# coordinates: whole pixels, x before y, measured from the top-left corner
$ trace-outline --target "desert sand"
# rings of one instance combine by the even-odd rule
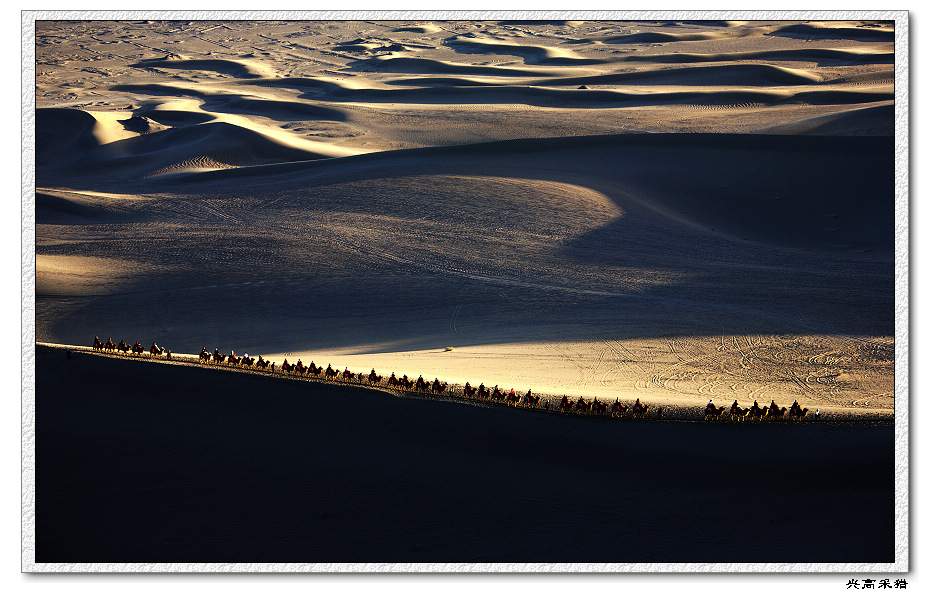
[[[778,423],[742,423],[671,420],[611,420],[394,395],[357,387],[129,359],[115,359],[40,345],[37,349],[36,454],[36,562],[79,567],[100,563],[202,565],[208,569],[256,570],[250,564],[290,564],[290,570],[337,570],[345,562],[367,572],[382,564],[404,572],[431,563],[440,571],[516,571],[641,570],[684,563],[717,565],[716,573],[744,563],[767,572],[795,564],[804,572],[833,564],[888,564],[895,561],[893,424],[877,421]]]
[[[35,25],[35,342],[87,348],[95,336],[163,346],[185,356],[204,349],[382,373],[490,385],[553,397],[587,397],[680,408],[792,401],[835,417],[895,418],[895,189],[894,22],[878,21],[245,21],[38,21]],[[377,460],[355,473],[325,465],[326,447],[335,441],[352,461],[382,447],[412,475],[420,462],[436,476],[423,497],[444,511],[485,461],[500,469],[520,456],[526,490],[512,476],[470,487],[499,487],[508,512],[527,503],[556,524],[475,550],[485,524],[439,545],[427,520],[388,553],[378,540],[348,556],[350,546],[271,547],[259,558],[208,512],[202,530],[165,548],[100,541],[99,554],[114,561],[469,562],[892,562],[893,534],[891,429],[868,422],[857,428],[714,428],[647,422],[618,438],[614,425],[470,406],[315,386],[313,405],[279,382],[260,395],[222,379],[239,406],[234,413],[217,399],[150,393],[149,385],[180,372],[201,383],[216,372],[145,365],[145,373],[82,352],[81,381],[124,379],[126,392],[148,393],[132,414],[203,415],[288,419],[281,444],[248,459],[269,459],[299,440],[296,416],[309,423],[320,474],[340,485],[338,494],[305,484],[312,499],[343,496],[389,466]],[[663,536],[649,540],[651,512],[618,541],[598,531],[598,515],[587,516],[577,536],[557,543],[539,534],[566,533],[579,497],[611,506],[615,518],[644,500],[693,518],[703,508],[788,506],[793,527],[774,525],[751,546],[751,524],[662,520]],[[781,469],[716,489],[694,453],[710,443],[712,459],[734,452],[740,468],[775,450],[779,464],[802,458],[804,480],[831,466],[822,476],[822,491],[846,501],[833,506],[765,492],[799,476]],[[642,470],[644,484],[618,498],[612,451],[633,457],[643,441],[648,464],[671,463],[668,470]],[[37,367],[37,401],[67,407],[60,350],[51,349],[55,367]],[[579,487],[561,490],[540,480],[550,460],[571,475],[572,447],[604,451],[579,469]],[[393,477],[382,502],[400,507],[379,534],[389,534],[418,508],[403,497],[421,482]],[[864,451],[888,484],[864,494],[848,482],[852,460]],[[851,543],[850,511],[881,500],[871,544]],[[67,414],[46,433],[57,474],[69,467]],[[350,397],[361,437],[325,437],[326,426],[349,427],[336,398]],[[793,541],[812,512],[833,521],[829,537]],[[503,524],[489,492],[468,492],[470,508],[488,512],[487,524]],[[64,540],[39,562],[93,562]],[[685,501],[671,493],[681,471],[709,490]],[[144,462],[173,463],[145,452],[160,432],[153,424],[135,436]],[[79,434],[102,448],[114,423],[102,420]],[[75,528],[73,511],[99,511],[58,501],[56,525]],[[123,399],[81,386],[73,387],[102,410]],[[172,448],[209,448],[206,438],[169,423],[184,438]],[[234,483],[235,452],[227,450],[216,483]],[[347,503],[313,507],[314,522],[347,513]],[[707,528],[720,538],[696,551],[686,534]],[[267,475],[276,485],[296,458],[282,456]],[[234,504],[272,506],[276,502],[247,493]],[[214,436],[223,443],[250,429],[247,423]],[[184,470],[197,473],[212,462],[202,453]],[[113,481],[137,479],[121,466]],[[445,462],[468,468],[453,479]],[[240,526],[241,535],[255,538],[259,527]],[[216,486],[197,483],[206,497]]]

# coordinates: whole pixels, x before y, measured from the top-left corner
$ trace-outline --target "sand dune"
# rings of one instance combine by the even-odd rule
[[[819,83],[820,79],[809,71],[762,64],[728,64],[728,65],[675,68],[652,70],[632,70],[620,73],[580,77],[561,77],[550,80],[545,80],[534,83],[541,85],[610,84],[615,83],[634,82],[660,85],[664,84],[680,86],[685,85],[705,86],[722,85],[754,86],[763,85],[782,85],[789,86]]]
[[[129,222],[138,218],[138,214],[127,212],[126,208],[121,202],[120,197],[112,194],[102,197],[79,193],[50,190],[36,191],[36,223],[41,224],[75,224],[79,225],[96,224],[109,224],[115,222]]]
[[[73,160],[80,157],[84,150],[92,149],[100,144],[93,132],[97,120],[91,115],[83,111],[78,110],[50,108],[36,110],[36,142],[37,164],[41,164],[45,160],[54,161],[58,159]]]
[[[522,82],[528,86],[611,85],[624,83],[685,86],[710,86],[739,84],[739,86],[790,85],[816,84],[822,81],[808,71],[783,68],[767,65],[733,65],[729,65],[649,70],[630,70],[626,72],[577,77],[561,76],[554,73],[548,78]],[[488,86],[501,83],[492,80],[455,77],[433,77],[423,76],[431,70],[425,66],[419,77],[390,80],[388,84],[413,86],[443,84],[453,86],[477,85]],[[841,80],[840,82],[880,83],[887,82],[878,75]]]
[[[159,69],[208,70],[238,78],[263,78],[273,75],[273,70],[261,66],[247,61],[237,60],[211,59],[193,59],[175,55],[162,59],[157,58],[145,60],[132,65],[131,67],[147,69]]]
[[[734,105],[798,100],[814,104],[845,104],[868,103],[892,99],[893,89],[869,90],[864,89],[840,90],[793,91],[782,88],[775,90],[709,90],[647,91],[640,89],[627,92],[621,90],[555,89],[521,85],[517,86],[482,84],[480,89],[457,85],[411,89],[349,88],[328,84],[325,91],[312,91],[300,98],[339,102],[364,103],[409,103],[418,104],[501,103],[537,106],[572,107],[616,107],[632,104],[636,106],[671,104],[694,104]],[[287,109],[269,101],[216,99],[211,96],[212,107],[208,104],[205,109],[263,114],[274,119],[284,119],[288,117],[315,118],[329,112],[296,105]],[[143,91],[164,94],[193,94],[193,91],[145,85],[141,87],[124,86],[117,90]],[[278,83],[274,86],[317,87],[313,83],[303,80]],[[595,85],[603,81],[598,77],[582,78]],[[623,81],[614,74],[606,79],[611,82]],[[727,72],[714,72],[718,78],[727,77]],[[555,86],[560,83],[554,79],[548,85]],[[722,85],[724,80],[713,84]]]
[[[86,347],[95,335],[162,345],[183,356],[206,348],[352,369],[511,387],[555,399],[567,395],[693,408],[714,402],[801,404],[836,416],[895,416],[895,117],[894,26],[884,22],[688,21],[44,21],[36,24],[36,341]],[[706,433],[692,426],[671,439],[653,426],[624,435],[511,414],[359,391],[351,419],[331,393],[248,379],[250,389],[226,379],[217,384],[229,398],[215,429],[223,484],[237,490],[223,513],[258,496],[244,480],[258,460],[283,451],[264,437],[275,432],[291,451],[263,476],[278,485],[289,466],[316,470],[340,492],[325,493],[308,478],[297,488],[319,503],[312,517],[286,496],[273,524],[277,542],[309,541],[304,533],[280,535],[295,513],[339,543],[330,556],[314,545],[304,550],[318,560],[380,559],[388,536],[402,537],[405,547],[389,559],[412,562],[430,555],[461,561],[575,558],[580,540],[555,541],[544,527],[485,550],[495,513],[471,535],[451,525],[463,545],[437,545],[427,524],[448,511],[440,503],[417,524],[407,502],[359,555],[347,556],[374,507],[353,519],[348,505],[330,503],[362,482],[344,469],[374,449],[401,456],[442,480],[449,476],[443,458],[470,467],[512,465],[542,489],[532,495],[564,534],[562,494],[537,469],[555,461],[559,481],[578,474],[578,493],[606,499],[622,485],[593,464],[573,471],[559,440],[617,456],[645,450],[658,465],[667,451],[689,454],[672,467],[699,481],[702,494],[660,494],[681,481],[643,468],[644,485],[610,504],[614,519],[642,501],[684,510],[669,521],[642,518],[609,547],[623,561],[700,560],[718,553],[733,561],[884,559],[892,520],[874,522],[875,544],[866,555],[849,550],[847,510],[891,495],[879,487],[866,495],[844,475],[864,441],[891,444],[882,430],[861,441],[847,432]],[[141,388],[128,415],[165,414],[172,405],[203,418],[218,406],[211,374],[81,354],[70,361],[51,348],[39,350],[52,371],[40,370],[48,450],[78,492],[100,493],[67,468],[83,459],[105,459],[106,418],[127,423],[111,394],[87,387],[91,376],[191,382],[169,394]],[[759,540],[757,523],[717,524],[701,547],[673,548],[695,523],[678,521],[717,503],[751,505],[758,486],[775,486],[766,473],[723,493],[694,470],[696,444],[715,443],[749,463],[790,433],[782,462],[829,442],[800,467],[806,479],[819,479],[825,496],[842,501],[807,546],[794,529],[823,506],[791,497],[790,522],[768,524]],[[207,513],[177,558],[209,544],[229,558],[256,557],[237,544],[261,533],[256,515],[240,532],[223,531],[218,514]],[[73,371],[75,388],[95,399],[90,424],[68,423],[69,400],[56,391]],[[206,444],[181,413],[165,426],[184,437],[163,463]],[[122,545],[132,534],[113,522],[117,537],[94,542],[113,559],[136,558],[152,549]],[[153,424],[120,435],[132,459],[158,462],[143,451],[160,430]],[[44,481],[43,500],[61,503],[54,523],[85,532],[72,498],[59,499]],[[424,484],[412,477],[385,476],[384,503],[397,503]],[[46,524],[40,528],[48,558],[78,559],[80,554]],[[333,462],[296,452],[307,425],[315,446],[340,449]],[[520,484],[495,477],[483,485],[516,498]],[[595,512],[582,521],[584,537],[603,537]],[[120,463],[113,483],[139,478],[135,465]],[[206,453],[182,470],[192,477],[211,461]],[[87,438],[79,456],[64,446],[75,433]],[[538,459],[505,447],[523,441],[543,456]],[[458,480],[451,487],[468,486],[485,512],[490,498]],[[442,502],[450,490],[434,481],[427,491]],[[206,501],[217,491],[197,478],[197,490]],[[174,538],[148,519],[144,531]],[[890,473],[891,462],[872,457],[870,463]],[[236,430],[253,436],[237,449]],[[396,525],[418,525],[408,538]],[[237,475],[240,453],[250,464]]]
[[[680,42],[701,41],[725,39],[728,36],[724,33],[713,32],[701,33],[684,33],[680,34],[663,32],[650,32],[646,33],[639,33],[609,37],[605,37],[597,40],[606,43],[616,43],[621,44],[628,43],[635,44]]]
[[[124,285],[149,271],[147,266],[129,262],[122,259],[91,256],[73,256],[39,255],[36,259],[36,294],[40,297],[84,297],[109,293],[119,289],[120,284]]]
[[[36,360],[48,373],[39,377],[37,453],[44,462],[37,483],[37,562],[283,562],[312,563],[535,562],[553,570],[555,564],[585,562],[619,563],[728,562],[890,562],[894,555],[894,533],[884,515],[860,511],[891,504],[889,424],[750,426],[716,423],[608,422],[392,396],[387,393],[127,360],[114,360],[39,346]],[[768,463],[791,467],[792,480],[777,472],[732,471],[758,462],[763,453],[758,445],[771,437],[780,444],[763,452]],[[707,521],[707,508],[741,510],[730,521]]]
[[[80,157],[65,157],[59,165],[70,161],[76,169],[76,176],[112,174],[138,178],[185,170],[209,170],[277,162],[295,162],[349,154],[349,151],[288,137],[274,137],[255,130],[220,121],[163,130],[101,143],[82,152]],[[63,143],[37,148],[37,160],[44,161],[56,159],[63,146],[86,145],[90,143],[85,131],[73,130],[70,138],[58,127],[53,114],[52,121],[41,115],[38,127],[59,128],[40,134],[47,137],[59,136]],[[72,174],[60,168],[55,168],[53,177]],[[243,100],[241,104],[250,105],[249,100]],[[82,122],[94,127],[97,123]]]
[[[420,25],[404,27],[395,28],[393,31],[399,33],[404,32],[423,34],[439,33],[442,29],[440,27],[430,24],[424,24]]]
[[[539,77],[542,73],[535,69],[526,69],[492,66],[482,66],[441,61],[425,58],[382,56],[376,56],[365,63],[378,71],[396,73],[425,74],[447,74],[517,77]]]
[[[445,45],[453,48],[457,51],[472,54],[496,54],[513,55],[523,58],[526,64],[545,65],[564,65],[580,66],[606,63],[612,60],[586,58],[575,55],[572,51],[553,47],[507,43],[494,39],[458,36],[444,41]]]
[[[889,48],[883,51],[850,49],[820,48],[793,50],[761,50],[740,52],[710,53],[703,54],[682,52],[624,56],[621,61],[672,63],[724,62],[729,61],[762,59],[767,60],[809,62],[820,64],[831,62],[861,64],[892,64],[894,60],[894,52]]]
[[[880,133],[887,129],[888,121],[892,116],[893,106],[879,106],[877,107],[867,107],[853,111],[848,111],[841,113],[814,117],[785,124],[776,125],[769,129],[773,134],[805,134],[846,135],[850,133],[856,133],[868,135]]]
[[[373,23],[340,37],[325,32],[333,24],[271,23],[287,45],[283,54],[253,35],[249,44],[223,37],[229,55],[199,54],[188,44],[180,60],[141,54],[128,64],[164,67],[170,77],[131,67],[107,78],[104,88],[116,98],[133,98],[104,121],[99,110],[55,108],[42,66],[53,56],[38,55],[38,218],[46,254],[110,257],[87,247],[70,251],[71,235],[61,233],[76,224],[87,238],[96,227],[132,244],[143,232],[145,247],[116,251],[134,262],[180,261],[178,272],[153,275],[137,290],[135,321],[92,328],[92,317],[61,315],[58,303],[41,314],[42,339],[83,342],[87,333],[148,333],[170,327],[176,351],[236,343],[278,355],[330,350],[368,366],[372,352],[389,352],[383,364],[399,364],[398,352],[422,353],[411,371],[468,379],[468,346],[491,376],[511,381],[489,362],[502,347],[541,344],[540,356],[524,373],[539,389],[643,394],[648,384],[659,389],[648,396],[693,401],[719,381],[712,372],[749,368],[741,357],[811,334],[796,345],[798,365],[775,383],[753,372],[731,383],[739,394],[795,391],[825,406],[851,405],[865,390],[889,409],[891,377],[884,357],[862,369],[857,382],[837,382],[840,372],[801,363],[818,351],[822,336],[836,331],[835,350],[856,359],[860,342],[850,336],[876,335],[880,352],[891,332],[891,292],[841,281],[847,275],[889,278],[892,75],[886,41],[857,36],[798,47],[794,37],[764,35],[794,24],[736,23]],[[665,336],[701,335],[691,345],[692,383],[669,382],[680,356]],[[706,347],[729,331],[757,347],[706,358]],[[665,37],[662,44],[574,43],[582,30],[595,41],[649,33]],[[165,307],[227,287],[217,307],[195,305],[189,312]],[[113,206],[60,189],[146,196],[151,199],[114,202]],[[318,38],[321,68],[303,69],[286,52],[309,52]],[[329,303],[339,303],[362,315],[347,325],[330,322]],[[153,127],[146,133],[134,133],[118,122],[145,118]],[[737,322],[696,323],[695,310]],[[547,379],[553,356],[574,362]],[[597,310],[598,324],[577,322],[586,308]],[[702,43],[716,43],[713,54],[687,54]],[[747,249],[758,265],[732,267]],[[696,67],[661,67],[663,61],[706,62]],[[276,330],[286,310],[292,320],[285,336]],[[454,353],[440,360],[427,353],[456,345]],[[93,304],[111,313],[123,297]],[[96,39],[106,39],[109,23],[97,23]],[[240,309],[231,300],[238,291],[249,305]],[[241,330],[223,317],[235,310]],[[238,37],[249,39],[252,25],[242,25]],[[631,69],[636,60],[655,62],[645,69]],[[495,305],[474,318],[479,302]],[[534,30],[546,29],[545,41],[536,40]]]
[[[345,113],[341,111],[316,105],[303,104],[290,101],[277,101],[243,97],[236,95],[210,95],[200,108],[207,112],[242,114],[268,118],[281,121],[299,121],[316,120],[345,121],[346,117]]]
[[[558,334],[560,347],[577,364],[604,348],[603,338],[581,345],[602,332],[576,317],[587,307],[596,307],[601,323],[620,324],[628,338],[714,331],[691,318],[695,310],[728,315],[745,332],[776,336],[831,329],[847,336],[891,322],[876,309],[887,296],[833,286],[830,305],[789,296],[819,289],[853,269],[878,269],[889,254],[885,238],[893,230],[893,218],[872,196],[887,192],[893,164],[888,139],[769,136],[622,135],[541,141],[523,141],[373,154],[335,160],[227,169],[185,176],[181,187],[166,178],[159,192],[184,195],[147,204],[138,214],[172,222],[163,232],[149,225],[148,258],[166,249],[185,264],[169,290],[186,301],[228,285],[244,295],[249,306],[240,310],[225,298],[188,309],[192,333],[171,338],[178,353],[227,344],[275,357],[341,358],[341,365],[388,367],[402,372],[436,374],[453,381],[481,380],[466,370],[481,350],[479,342],[532,344]],[[891,385],[884,356],[857,370],[858,383],[833,382],[828,367],[802,362],[822,348],[804,340],[787,378],[802,373],[805,400],[834,408],[842,392],[847,398],[884,382],[872,405],[889,406]],[[639,367],[592,382],[580,375],[583,392],[632,394],[666,382],[667,362],[649,361],[648,347],[632,357]],[[532,372],[522,371],[539,392],[579,391],[555,371],[548,346]],[[469,319],[454,303],[493,301],[507,290],[502,312]],[[720,276],[728,252],[751,251],[761,269],[732,270],[726,282]],[[204,224],[229,224],[249,223],[225,241],[204,243]],[[715,370],[738,369],[748,350],[708,359]],[[738,393],[744,395],[779,384],[752,371]],[[700,394],[699,383],[650,394],[661,399],[677,394],[690,403]],[[691,248],[679,254],[655,249],[670,236],[687,237]],[[518,313],[510,330],[492,329],[499,314],[515,306]],[[157,289],[149,296],[133,297],[135,310],[158,310]],[[861,342],[843,337],[831,347],[855,357]],[[291,329],[283,332],[273,321],[294,301],[303,305],[287,314]],[[212,326],[233,314],[241,318],[239,331]],[[300,331],[310,332],[317,346],[309,350],[298,347]],[[422,312],[418,322],[403,322],[405,303]],[[422,360],[411,365],[390,353],[420,352]],[[437,360],[427,351],[452,344],[457,350]],[[382,290],[399,300],[385,308],[375,305]],[[749,350],[755,359],[772,344],[770,336]],[[780,251],[765,255],[770,247],[792,252],[791,273]],[[666,163],[675,158],[680,176],[666,176]],[[491,368],[485,379],[503,382],[507,375]],[[728,296],[716,294],[711,282],[727,284]],[[774,177],[757,173],[766,168],[791,173]],[[833,259],[829,269],[810,266],[825,257]],[[190,221],[196,221],[198,232],[185,238]],[[520,180],[505,175],[515,167],[522,171]],[[572,178],[585,179],[585,187],[564,182]],[[321,332],[341,339],[321,343]],[[779,294],[780,308],[765,304]],[[357,311],[348,320],[335,311]],[[86,332],[118,333],[84,326]],[[370,343],[349,348],[355,338]],[[618,181],[602,175],[610,168]],[[711,257],[706,249],[724,250]]]
[[[771,35],[794,35],[808,39],[855,39],[865,41],[894,41],[894,30],[890,23],[866,23],[854,25],[838,22],[840,23],[803,23],[788,25],[773,31]]]

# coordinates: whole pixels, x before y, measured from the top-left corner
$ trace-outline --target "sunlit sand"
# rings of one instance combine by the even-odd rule
[[[837,417],[894,417],[895,316],[894,265],[894,22],[321,21],[44,21],[36,23],[36,341],[89,348],[94,337],[160,345],[183,357],[214,349],[333,367],[513,388],[554,400],[565,395],[692,409],[707,404],[798,403]],[[460,554],[451,543],[444,558],[465,562],[558,557],[566,548]],[[734,554],[736,561],[799,561],[795,553]],[[844,561],[844,552],[812,554],[813,561]],[[417,561],[417,552],[402,552],[389,560]],[[807,442],[784,449],[801,455]]]

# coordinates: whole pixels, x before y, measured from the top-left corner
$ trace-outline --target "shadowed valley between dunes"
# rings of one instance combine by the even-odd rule
[[[49,21],[35,23],[35,164],[36,343],[89,345],[94,336],[159,344],[181,355],[216,349],[291,360],[499,386],[556,398],[640,399],[651,405],[693,407],[793,401],[829,414],[895,418],[895,118],[895,29],[889,21]],[[36,346],[38,562],[891,562],[894,558],[893,426],[708,426],[704,423],[616,425],[352,390],[95,356]],[[707,509],[731,512],[729,520],[710,518]]]

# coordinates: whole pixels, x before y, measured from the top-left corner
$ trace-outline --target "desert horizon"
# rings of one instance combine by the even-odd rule
[[[325,516],[349,531],[330,551],[287,535],[306,560],[278,545],[260,551],[238,543],[206,505],[197,537],[174,540],[174,553],[153,543],[168,532],[139,518],[154,540],[80,550],[50,534],[91,528],[72,516],[87,500],[47,494],[54,478],[38,476],[57,521],[37,522],[36,562],[93,562],[95,552],[116,562],[273,562],[277,553],[287,562],[569,562],[689,562],[897,562],[893,497],[896,335],[895,289],[896,139],[895,20],[424,20],[35,20],[35,343],[55,374],[37,365],[37,419],[39,450],[77,491],[101,492],[99,483],[69,471],[69,436],[85,435],[88,456],[104,456],[109,431],[141,460],[162,463],[137,446],[160,432],[143,418],[161,407],[220,412],[200,387],[186,404],[150,386],[122,412],[104,412],[114,402],[81,381],[132,382],[134,363],[88,351],[95,337],[170,349],[175,358],[195,360],[202,350],[308,364],[476,386],[481,383],[552,400],[642,401],[654,410],[689,410],[699,422],[704,406],[799,405],[810,412],[806,418],[698,428],[688,422],[596,423],[580,418],[409,397],[315,383],[287,383],[171,365],[143,365],[145,377],[159,372],[199,385],[215,380],[239,403],[221,414],[242,428],[280,390],[275,414],[311,412],[295,390],[304,389],[326,415],[308,422],[322,433],[331,430],[347,460],[358,463],[364,447],[385,447],[383,465],[364,466],[392,485],[382,497],[402,510],[386,523],[361,501],[357,517],[337,503]],[[619,485],[586,461],[575,478],[610,508],[608,524],[627,514],[617,508],[655,497],[685,509],[753,497],[792,508],[789,521],[770,525],[767,545],[754,541],[750,522],[725,527],[633,519],[626,537],[605,534],[602,516],[585,511],[578,531],[605,543],[587,550],[567,535],[571,523],[495,520],[526,533],[512,540],[521,552],[488,543],[501,536],[490,517],[480,530],[446,523],[439,502],[419,522],[403,498],[423,485],[388,471],[390,453],[435,446],[468,468],[497,467],[487,484],[515,496],[518,474],[538,488],[530,499],[556,514],[545,458],[566,476],[575,475],[556,444],[567,432],[580,443],[628,455],[641,450],[658,466],[636,470],[647,486],[607,502],[605,490]],[[662,459],[663,443],[679,457],[695,442],[750,464],[767,450],[834,498],[801,501],[804,484],[783,485],[713,469],[719,489],[695,476],[690,497],[667,495],[672,485],[660,465],[691,475],[688,462]],[[100,415],[138,426],[136,436],[101,421],[79,429],[65,411],[65,376]],[[215,484],[192,478],[201,497],[223,482],[248,491],[231,460],[241,452],[232,433],[218,432],[222,473]],[[858,554],[846,518],[858,504],[876,502],[886,513],[867,524],[875,539]],[[532,443],[523,455],[463,441],[472,429],[494,440],[508,421]],[[378,427],[370,410],[355,428],[331,398],[368,403],[408,437]],[[858,491],[848,475],[862,456],[889,484]],[[456,488],[481,488],[448,475],[436,453],[416,453],[422,467]],[[319,462],[336,489],[361,486],[363,476]],[[835,543],[800,526],[811,511],[835,529]],[[267,532],[279,536],[298,504],[278,500],[282,510]],[[190,442],[203,444],[193,425],[161,419]],[[139,479],[129,463],[118,466],[104,482]],[[332,502],[334,494],[303,481],[296,491]],[[403,525],[412,530],[402,551],[385,546]],[[701,531],[718,537],[699,552],[685,541]],[[252,460],[282,451],[253,441]],[[423,427],[442,418],[452,442]],[[429,521],[437,521],[451,540],[434,541]],[[474,512],[489,512],[490,501],[475,493]],[[196,457],[184,472],[201,472],[209,457]],[[286,431],[299,431],[297,419],[278,417]],[[242,531],[261,541],[258,522]],[[812,426],[814,409],[832,421]],[[284,455],[310,473],[314,464]],[[213,545],[219,559],[197,552]],[[169,527],[170,507],[158,506]]]

